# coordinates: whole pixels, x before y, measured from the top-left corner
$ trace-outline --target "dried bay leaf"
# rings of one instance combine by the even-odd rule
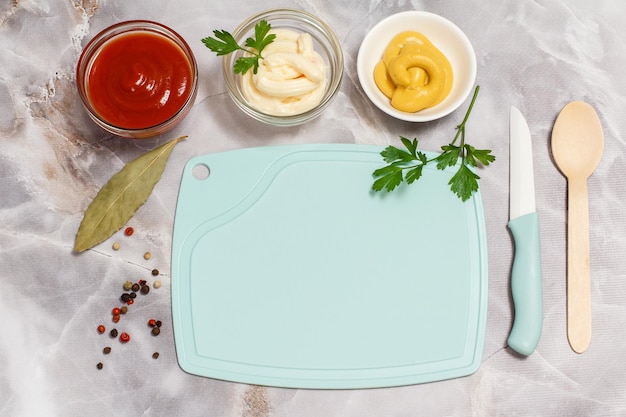
[[[174,146],[188,136],[181,136],[150,151],[129,162],[103,186],[86,210],[75,238],[74,251],[82,252],[106,240],[122,227],[146,201],[161,177]]]

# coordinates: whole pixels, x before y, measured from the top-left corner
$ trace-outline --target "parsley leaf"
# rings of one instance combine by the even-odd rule
[[[260,52],[275,39],[276,35],[275,34],[267,35],[271,29],[271,25],[265,20],[261,20],[255,27],[255,39],[248,38],[245,43],[246,47],[252,48]]]
[[[275,34],[270,34],[271,26],[267,21],[262,20],[255,25],[255,36],[246,39],[245,43],[245,47],[240,46],[234,38],[229,32],[222,30],[213,30],[214,37],[207,37],[201,40],[208,48],[218,56],[222,56],[240,50],[248,54],[248,55],[238,58],[235,63],[233,69],[236,74],[245,74],[251,67],[256,75],[259,65],[259,59],[263,58],[261,53],[266,46],[273,42],[276,36]]]
[[[446,145],[441,148],[443,151],[439,156],[434,159],[437,161],[437,169],[443,170],[448,167],[456,165],[460,154],[461,148],[453,145]]]
[[[452,192],[463,201],[467,200],[479,189],[478,181],[479,177],[470,167],[486,166],[495,160],[495,156],[491,154],[491,150],[479,150],[465,142],[465,126],[479,92],[479,86],[476,86],[473,98],[461,124],[457,126],[457,132],[452,142],[441,147],[442,153],[429,160],[425,154],[417,149],[418,143],[417,139],[410,140],[401,136],[400,138],[406,150],[400,149],[393,146],[386,147],[381,153],[382,159],[390,165],[374,170],[373,175],[375,180],[371,188],[375,191],[380,191],[384,189],[389,193],[404,181],[408,184],[415,182],[422,176],[423,167],[432,162],[436,163],[437,169],[443,170],[458,164],[459,168],[448,183]],[[456,144],[460,137],[460,144]]]
[[[256,74],[258,69],[258,57],[239,57],[236,61],[233,67],[235,74],[244,74],[251,68],[253,68],[253,73]]]
[[[424,165],[422,164],[408,170],[405,176],[405,179],[408,185],[412,183],[420,178],[422,174],[422,170]]]
[[[380,191],[385,188],[388,192],[391,191],[401,184],[403,180],[403,169],[397,165],[390,165],[374,171],[374,176],[380,177],[373,183],[372,188],[375,191]]]
[[[217,39],[209,37],[202,39],[202,41],[210,50],[214,52],[219,56],[226,55],[239,49],[239,47],[236,41],[231,34],[225,31],[215,30],[213,33]]]
[[[478,190],[479,186],[477,181],[480,177],[476,174],[465,164],[461,164],[458,171],[454,174],[449,183],[451,189],[463,202],[470,198],[473,193]]]
[[[381,155],[386,162],[391,163],[395,161],[406,161],[408,162],[413,160],[414,156],[407,152],[403,150],[390,146],[381,151]]]

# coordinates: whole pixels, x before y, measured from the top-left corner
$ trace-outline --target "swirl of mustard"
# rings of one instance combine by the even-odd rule
[[[391,100],[391,105],[398,110],[406,112],[417,112],[423,109],[437,105],[450,93],[453,81],[453,73],[450,63],[443,53],[437,48],[422,33],[411,31],[404,31],[395,36],[386,48],[381,59],[376,66],[374,72],[374,80],[381,92]]]

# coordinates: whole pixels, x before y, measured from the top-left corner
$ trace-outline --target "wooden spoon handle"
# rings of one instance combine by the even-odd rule
[[[591,339],[591,305],[590,282],[589,237],[589,224],[587,178],[583,179],[570,179],[568,190],[568,228],[567,295],[567,315],[568,341],[573,351],[577,353],[583,353],[589,346]]]

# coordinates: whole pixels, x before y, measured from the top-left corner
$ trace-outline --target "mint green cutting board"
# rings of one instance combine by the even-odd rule
[[[200,376],[252,384],[285,387],[335,389],[383,387],[421,383],[469,375],[480,367],[486,324],[488,275],[486,234],[480,192],[463,204],[449,189],[448,182],[454,172],[425,168],[422,179],[409,186],[403,185],[392,193],[370,191],[373,171],[384,164],[379,154],[382,147],[365,145],[324,144],[260,147],[195,157],[188,162],[183,173],[174,225],[171,274],[174,333],[178,361],[183,371]]]

